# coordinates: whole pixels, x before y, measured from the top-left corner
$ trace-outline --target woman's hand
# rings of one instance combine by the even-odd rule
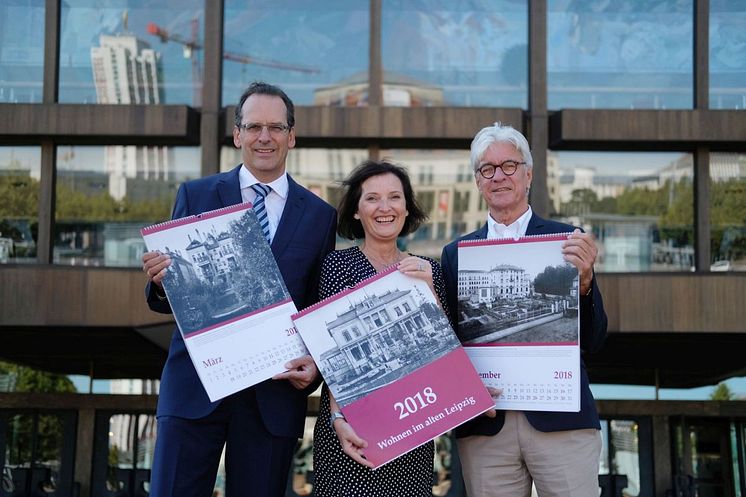
[[[399,271],[409,276],[425,281],[431,289],[434,289],[433,284],[433,276],[432,267],[427,260],[414,256],[408,256],[399,263],[398,267]]]
[[[439,307],[443,308],[442,302],[440,300],[434,286],[433,277],[433,271],[430,262],[424,259],[414,256],[409,256],[401,261],[398,266],[399,271],[409,276],[425,281],[433,294]]]
[[[364,457],[364,449],[368,446],[367,442],[358,436],[346,420],[342,418],[339,418],[334,421],[332,427],[338,438],[344,453],[358,463],[369,468],[373,468],[373,464]]]

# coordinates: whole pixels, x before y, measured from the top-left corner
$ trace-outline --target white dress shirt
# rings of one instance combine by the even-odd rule
[[[269,183],[262,183],[271,187],[272,191],[265,197],[265,207],[269,224],[270,240],[273,240],[287,200],[289,188],[287,173],[283,173],[280,177]],[[242,200],[244,202],[250,202],[253,204],[257,195],[251,187],[251,186],[259,182],[247,168],[242,165],[239,174],[239,178]]]
[[[509,238],[518,238],[526,235],[527,228],[532,214],[532,208],[529,206],[526,212],[522,215],[514,222],[508,226],[496,222],[488,212],[487,219],[488,229],[487,236],[488,239]]]

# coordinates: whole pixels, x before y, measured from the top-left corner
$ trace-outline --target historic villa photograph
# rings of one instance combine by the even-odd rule
[[[377,281],[325,306],[325,314],[319,318],[318,326],[327,328],[323,338],[324,346],[320,353],[321,360],[317,362],[323,376],[340,406],[344,406],[410,373],[455,349],[459,343],[446,317],[437,304],[429,288],[422,282],[408,278],[398,273],[391,273],[385,279],[394,279],[398,286],[376,287]],[[308,342],[309,349],[315,345]]]
[[[182,332],[186,334],[212,326],[249,313],[285,299],[289,296],[253,211],[245,210],[174,227],[149,236],[157,236],[158,250],[170,256],[171,262],[164,284],[174,314]]]
[[[507,243],[459,247],[460,264],[458,275],[458,334],[464,344],[511,343],[554,343],[578,342],[578,295],[579,279],[577,269],[563,260],[560,247],[562,241],[543,241],[536,243]]]

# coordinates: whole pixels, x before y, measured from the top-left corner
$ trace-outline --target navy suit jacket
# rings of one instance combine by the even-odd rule
[[[581,375],[581,408],[579,412],[550,412],[526,411],[525,415],[533,427],[540,431],[545,432],[592,428],[600,429],[599,419],[590,388],[586,368],[581,357],[580,371]],[[603,306],[602,296],[593,278],[591,295],[580,297],[580,346],[583,353],[594,352],[600,349],[605,339],[607,328],[607,319]],[[487,239],[487,223],[483,227],[452,242],[443,249],[441,263],[444,275],[451,322],[457,331],[458,315],[457,289],[458,281],[458,264],[457,243],[462,240]],[[456,429],[456,437],[462,437],[472,435],[493,435],[499,432],[504,423],[504,411],[498,410],[496,418],[479,417]],[[533,213],[528,225],[526,235],[536,235],[569,232],[574,230],[573,226],[541,218]]]
[[[299,185],[288,175],[289,189],[287,199],[271,248],[289,292],[298,310],[317,302],[319,276],[322,261],[328,253],[334,249],[337,217],[334,209],[315,195]],[[173,335],[166,364],[162,374],[157,412],[157,416],[174,416],[192,419],[205,417],[218,407],[220,401],[210,402],[190,359],[180,332],[177,328]],[[261,418],[268,431],[276,436],[296,437],[302,435],[308,395],[318,384],[299,391],[286,380],[267,380],[255,386]],[[242,202],[239,179],[240,165],[230,171],[190,181],[181,185],[176,198],[172,218],[175,219],[237,204]],[[155,294],[155,285],[147,284],[146,294],[149,307],[156,312],[172,313],[168,301],[160,301]]]

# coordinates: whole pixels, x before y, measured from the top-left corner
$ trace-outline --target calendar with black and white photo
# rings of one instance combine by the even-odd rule
[[[315,304],[293,316],[293,320],[342,412],[357,434],[369,443],[364,452],[366,458],[377,468],[490,409],[493,401],[482,384],[431,290],[424,281],[405,275],[393,267]]]
[[[576,412],[580,410],[579,275],[577,268],[564,260],[560,249],[569,234],[564,234],[528,236],[515,239],[473,240],[460,242],[458,246],[458,336],[485,385],[502,389],[502,395],[496,399],[496,409]]]
[[[163,280],[163,286],[174,316],[198,375],[211,401],[220,399],[285,371],[284,363],[308,353],[290,318],[297,311],[283,280],[281,274],[250,203],[244,203],[147,227],[141,231],[149,251],[159,251],[170,256],[171,263]]]

